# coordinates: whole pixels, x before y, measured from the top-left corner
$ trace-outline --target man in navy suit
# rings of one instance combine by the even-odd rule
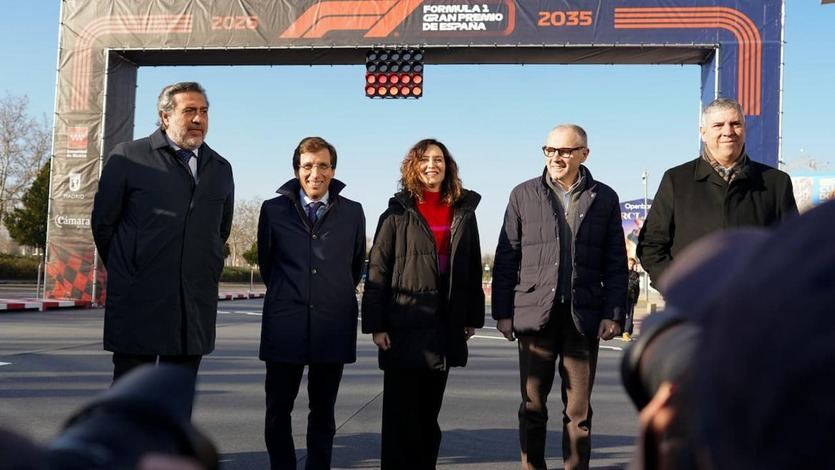
[[[260,359],[266,362],[266,402],[265,439],[273,469],[296,470],[296,458],[291,426],[291,414],[305,367],[308,366],[308,391],[309,403],[306,470],[330,469],[335,428],[334,409],[344,364],[356,362],[358,307],[355,289],[360,280],[365,256],[365,220],[361,205],[340,195],[346,184],[334,178],[338,154],[333,146],[320,137],[307,137],[295,147],[292,160],[295,176],[278,189],[279,196],[263,202],[258,227],[258,254],[260,271],[267,288],[262,319]]]

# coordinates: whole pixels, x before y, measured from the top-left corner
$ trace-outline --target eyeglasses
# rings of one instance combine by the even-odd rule
[[[322,163],[314,164],[306,163],[308,164],[299,165],[298,168],[307,172],[311,172],[315,168],[321,172],[328,171],[334,167],[330,164]]]
[[[555,156],[558,156],[562,158],[569,159],[573,157],[573,153],[578,150],[585,149],[585,146],[558,148],[543,146],[542,149],[543,152],[546,157],[551,158]]]

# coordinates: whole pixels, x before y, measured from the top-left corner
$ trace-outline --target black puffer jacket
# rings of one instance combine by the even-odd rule
[[[511,193],[497,247],[493,271],[492,314],[495,319],[512,318],[515,332],[530,333],[542,330],[548,322],[555,299],[559,272],[560,247],[557,206],[545,181],[545,173],[540,177],[529,180],[517,186]],[[627,263],[618,196],[610,187],[593,179],[586,169],[587,186],[577,200],[580,223],[574,235],[572,294],[572,314],[576,328],[584,335],[595,336],[601,319],[607,319],[623,323],[627,298]]]
[[[477,223],[474,211],[481,197],[477,193],[465,190],[463,196],[453,207],[453,219],[451,229],[451,250],[448,285],[444,286],[439,275],[437,254],[433,236],[428,225],[417,209],[414,199],[404,192],[397,193],[389,202],[389,208],[381,215],[370,255],[368,276],[362,301],[362,329],[364,333],[389,332],[392,347],[387,351],[380,351],[379,361],[381,369],[425,369],[444,370],[449,367],[466,365],[468,355],[464,327],[482,327],[484,322],[484,297],[481,281],[481,255]]]

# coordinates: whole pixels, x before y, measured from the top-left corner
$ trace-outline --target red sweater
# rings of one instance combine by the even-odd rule
[[[452,212],[452,208],[444,203],[441,199],[441,192],[435,192],[423,191],[423,202],[419,202],[417,206],[419,212],[427,222],[434,237],[439,264],[439,272],[444,275],[449,267],[450,247]]]

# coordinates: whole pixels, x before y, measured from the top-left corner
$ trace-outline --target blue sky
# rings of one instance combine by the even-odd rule
[[[411,145],[421,138],[434,137],[445,142],[458,162],[464,185],[484,196],[477,214],[485,253],[493,252],[509,191],[520,182],[540,174],[543,164],[539,149],[549,129],[560,122],[576,122],[588,130],[591,153],[587,164],[595,178],[612,186],[624,201],[642,197],[641,172],[649,170],[649,196],[653,195],[664,170],[698,155],[699,66],[603,65],[451,66],[429,65],[425,72],[425,96],[419,100],[368,100],[363,93],[364,68],[357,66],[279,67],[152,67],[139,69],[135,137],[147,135],[155,128],[155,98],[163,85],[180,80],[198,80],[206,87],[212,107],[208,143],[233,163],[238,199],[271,198],[276,188],[292,176],[291,159],[293,146],[304,136],[319,135],[334,143],[340,153],[336,177],[347,184],[345,195],[364,204],[370,237],[390,195],[396,190],[400,160]],[[822,6],[815,0],[792,0],[787,7],[783,107],[783,159],[790,163],[805,155],[834,164],[835,82],[835,5]],[[32,114],[53,117],[60,1],[56,0],[4,1],[0,27],[3,69],[0,73],[0,93],[29,96]]]

